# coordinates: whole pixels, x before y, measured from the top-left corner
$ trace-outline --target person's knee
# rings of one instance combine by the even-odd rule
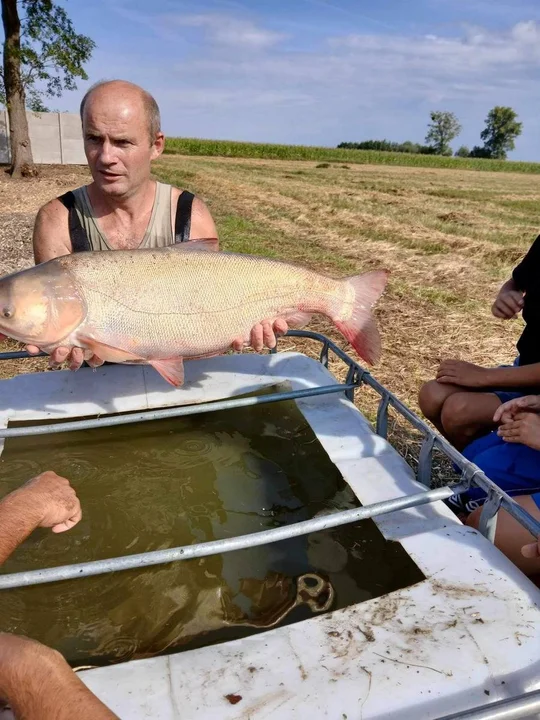
[[[424,415],[429,419],[438,418],[440,414],[445,400],[446,394],[443,387],[435,380],[430,380],[421,387],[418,397],[419,406]]]
[[[465,521],[465,524],[470,527],[475,529],[479,529],[480,519],[481,514],[482,510],[482,507],[477,508],[469,514]]]
[[[441,413],[441,422],[446,432],[450,433],[463,432],[467,430],[471,423],[471,404],[469,395],[465,393],[458,393],[448,397],[443,405]]]
[[[474,436],[482,427],[488,430],[494,426],[493,416],[499,403],[496,397],[492,398],[475,393],[462,392],[451,395],[445,400],[441,413],[441,423],[445,432],[451,435],[459,435],[465,438]]]

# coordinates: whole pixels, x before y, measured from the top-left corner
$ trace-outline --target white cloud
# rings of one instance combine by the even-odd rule
[[[523,64],[535,67],[540,67],[540,27],[533,21],[518,23],[506,33],[493,33],[479,28],[467,27],[463,37],[442,37],[431,34],[415,38],[396,35],[352,35],[330,39],[329,44],[336,49],[349,49],[352,53],[351,57],[357,59],[361,57],[373,61],[376,57],[383,56],[386,60],[393,59],[416,69],[432,72],[443,72],[449,75],[494,70],[505,66],[511,70],[516,69],[516,64]]]
[[[194,88],[185,88],[180,93],[184,112],[190,112],[202,110],[216,110],[226,107],[247,109],[265,106],[275,107],[282,106],[290,107],[309,103],[311,99],[309,95],[276,90],[258,90],[249,94],[242,90],[211,88],[200,89]],[[173,91],[172,96],[178,96],[177,91]]]
[[[215,43],[222,46],[233,48],[247,48],[257,50],[270,48],[286,38],[286,34],[261,28],[251,21],[224,15],[209,13],[207,14],[173,14],[161,15],[158,19],[158,23],[169,30],[173,27],[201,28],[205,30],[211,43]]]
[[[201,59],[191,59],[176,65],[176,71],[181,75],[189,73],[198,78],[198,83],[210,91],[226,84],[236,89],[230,100],[238,103],[239,96],[254,97],[263,87],[266,92],[292,93],[295,98],[301,92],[302,97],[322,106],[330,104],[333,111],[350,106],[352,97],[356,106],[374,106],[392,99],[404,101],[482,100],[499,95],[502,99],[507,91],[518,92],[520,87],[526,88],[532,78],[536,82],[540,65],[540,28],[534,22],[517,24],[507,33],[498,35],[471,29],[461,38],[426,36],[416,38],[394,35],[352,35],[329,39],[326,47],[317,52],[286,52],[270,51],[256,57],[246,57],[242,54],[219,54]]]

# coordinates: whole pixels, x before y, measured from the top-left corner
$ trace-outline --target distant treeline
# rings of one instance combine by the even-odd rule
[[[372,151],[377,151],[423,155],[436,155],[446,157],[452,156],[452,149],[450,144],[462,131],[461,125],[453,112],[445,111],[432,111],[430,115],[431,121],[428,125],[428,129],[425,139],[426,145],[409,141],[402,143],[393,142],[385,140],[369,140],[355,143],[349,142],[340,143],[336,148]],[[485,127],[480,136],[483,142],[483,146],[474,146],[471,151],[467,146],[463,145],[454,153],[455,157],[481,159],[506,160],[508,151],[515,149],[515,139],[522,133],[522,123],[517,121],[517,114],[512,108],[503,106],[496,106],[488,113],[485,123]]]
[[[361,142],[343,142],[336,146],[341,149],[370,150],[417,154],[433,155],[437,154],[436,148],[408,141],[400,143],[384,140],[370,140]]]

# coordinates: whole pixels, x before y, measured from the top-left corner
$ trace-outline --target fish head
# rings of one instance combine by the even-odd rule
[[[22,271],[13,273],[0,279],[0,334],[27,344],[32,344],[42,347],[56,344],[68,336],[83,320],[86,314],[86,306],[84,298],[70,272],[64,265],[53,260]]]

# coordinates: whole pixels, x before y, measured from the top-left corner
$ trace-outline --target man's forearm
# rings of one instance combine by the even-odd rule
[[[40,520],[39,515],[32,511],[31,507],[28,508],[23,496],[16,491],[5,497],[0,503],[0,565],[3,564],[12,553],[33,531],[38,525]]]
[[[3,697],[9,704],[16,718],[38,718],[45,720],[118,720],[118,716],[106,707],[86,686],[63,659],[50,651],[51,655],[39,653],[32,656],[26,651],[17,656],[6,670],[0,667],[0,691]]]
[[[486,388],[492,386],[497,388],[514,387],[540,387],[540,362],[528,365],[504,368],[494,368],[486,369],[485,380],[483,384]]]

